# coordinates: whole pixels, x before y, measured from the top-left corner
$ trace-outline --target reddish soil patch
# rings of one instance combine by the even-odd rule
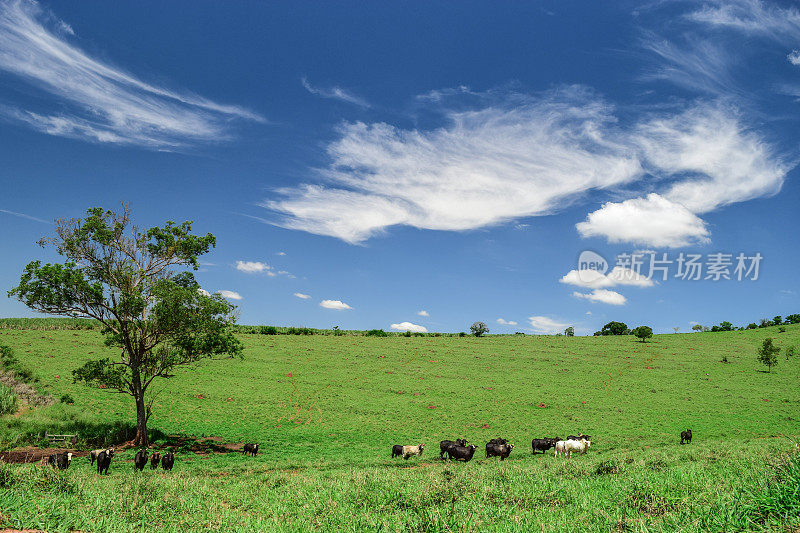
[[[67,451],[72,451],[73,455],[73,459],[77,457],[84,457],[88,456],[88,451],[74,451],[63,448],[46,448],[26,447],[12,451],[0,452],[0,460],[9,463],[35,463],[47,458],[50,455]]]

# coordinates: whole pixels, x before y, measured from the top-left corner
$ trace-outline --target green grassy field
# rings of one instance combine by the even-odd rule
[[[109,478],[97,478],[84,458],[62,474],[29,465],[0,467],[0,525],[57,531],[144,531],[157,524],[161,531],[347,530],[478,531],[689,531],[759,529],[781,531],[800,526],[797,502],[792,517],[769,514],[758,498],[778,491],[783,484],[767,490],[800,435],[800,361],[781,357],[770,374],[755,361],[756,348],[769,335],[781,348],[800,343],[800,326],[789,326],[783,334],[775,327],[743,332],[659,335],[646,344],[629,337],[490,336],[486,338],[241,335],[245,358],[208,361],[161,384],[150,427],[160,435],[215,436],[228,443],[259,442],[263,453],[253,460],[240,455],[179,453],[174,472],[133,474],[128,451],[115,460]],[[34,370],[41,387],[57,398],[68,393],[75,405],[56,404],[19,417],[3,417],[0,447],[20,445],[38,430],[65,431],[77,426],[89,434],[117,421],[116,429],[133,420],[132,399],[71,383],[71,371],[89,357],[113,356],[98,331],[0,329],[0,345],[11,346],[22,363]],[[579,432],[593,435],[590,453],[568,461],[530,453],[530,438]],[[465,437],[480,447],[472,464],[444,464],[437,460],[439,440]],[[517,445],[508,461],[483,460],[483,443],[499,435]],[[423,459],[391,460],[391,444],[427,444]],[[692,446],[679,446],[679,432],[690,426],[695,434]]]

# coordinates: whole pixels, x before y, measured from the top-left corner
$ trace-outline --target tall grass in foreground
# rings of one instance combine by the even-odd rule
[[[0,415],[10,414],[16,412],[17,406],[17,397],[15,392],[9,387],[1,383],[0,384]]]

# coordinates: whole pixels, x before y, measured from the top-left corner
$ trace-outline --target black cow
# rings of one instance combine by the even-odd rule
[[[104,473],[108,476],[108,470],[110,466],[111,460],[114,454],[114,450],[103,450],[96,456],[97,466],[97,472],[102,475]]]
[[[159,465],[161,457],[160,453],[158,452],[154,452],[151,456],[150,462],[151,466],[151,470],[156,470]]]
[[[444,440],[440,442],[440,459],[444,460],[445,459],[444,455],[449,447],[455,445],[464,447],[467,446],[467,439],[457,439],[456,441]]]
[[[562,439],[558,438],[544,438],[540,439],[532,439],[532,453],[534,454],[538,451],[544,453],[549,449],[554,448],[556,443]]]
[[[393,445],[392,448],[392,458],[403,455],[403,445]]]
[[[166,471],[170,471],[173,467],[175,458],[174,453],[171,451],[163,455],[161,462],[162,468]]]
[[[245,443],[243,449],[243,453],[246,455],[255,456],[258,454],[259,446],[258,444],[250,443]]]
[[[48,456],[48,464],[55,468],[62,470],[66,470],[69,466],[71,462],[72,453],[64,451],[66,452],[54,454]]]
[[[476,445],[465,446],[453,445],[448,448],[446,452],[448,455],[449,460],[455,459],[456,461],[461,460],[467,462],[471,460],[477,447]]]
[[[691,444],[692,438],[692,433],[691,429],[687,429],[686,431],[682,431],[680,435],[681,437],[681,444],[688,443],[686,444]]]
[[[148,458],[148,454],[147,450],[143,449],[137,452],[134,458],[134,469],[142,472],[147,463]]]
[[[499,456],[503,460],[508,457],[513,449],[513,445],[508,443],[499,443],[490,441],[486,446],[485,450],[486,452],[486,458],[494,456]],[[502,438],[497,440],[503,440]]]

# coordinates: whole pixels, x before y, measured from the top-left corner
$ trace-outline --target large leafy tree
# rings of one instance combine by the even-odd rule
[[[73,372],[74,379],[85,384],[132,396],[136,407],[137,429],[135,445],[148,446],[147,422],[151,413],[152,398],[146,392],[156,378],[170,378],[177,367],[188,365],[208,357],[241,355],[242,347],[229,328],[235,321],[234,306],[220,296],[203,291],[189,269],[198,269],[198,258],[217,244],[214,235],[193,235],[191,222],[176,223],[169,221],[163,226],[142,231],[132,224],[129,209],[124,205],[120,213],[98,208],[89,209],[85,218],[56,220],[56,236],[42,239],[40,245],[52,245],[67,260],[61,264],[44,264],[35,260],[26,266],[19,284],[8,293],[38,312],[78,318],[93,318],[104,325],[105,345],[121,349],[118,357],[90,360]]]

